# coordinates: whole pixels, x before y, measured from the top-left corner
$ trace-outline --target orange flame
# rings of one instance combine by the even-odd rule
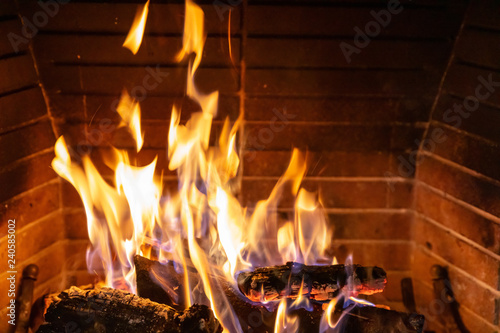
[[[307,297],[308,291],[304,289],[304,280],[302,280],[301,283],[299,290],[297,294],[298,296],[293,302],[290,307],[292,309],[296,309],[303,308],[312,311],[312,306],[309,298]]]
[[[352,296],[352,286],[348,286],[347,288],[343,288],[340,294],[329,302],[322,316],[320,323],[320,333],[329,332],[337,332],[342,331],[341,326],[342,321],[349,315],[352,309],[357,306],[375,306],[374,304],[363,299]],[[349,255],[346,259],[346,272],[348,276],[351,274],[349,266],[352,265],[352,255]],[[342,301],[342,306],[338,309],[339,301]],[[333,262],[336,262],[335,257]]]
[[[121,98],[119,103],[117,107],[117,111],[122,119],[120,126],[126,126],[131,133],[136,143],[136,149],[138,153],[141,149],[143,144],[143,140],[144,136],[141,132],[140,115],[140,108],[139,103],[133,100],[127,92],[128,91],[124,90]]]
[[[156,164],[156,159],[150,164],[144,167],[134,167],[129,164],[128,157],[123,153],[115,150],[114,163],[110,161],[110,165],[115,171],[115,178],[114,185],[110,185],[100,174],[87,155],[83,157],[81,165],[72,159],[63,137],[59,137],[56,143],[55,150],[56,155],[52,163],[53,168],[59,175],[67,180],[76,188],[83,202],[87,217],[87,226],[92,247],[88,253],[87,263],[90,269],[104,269],[106,273],[106,282],[108,286],[121,286],[125,284],[124,288],[135,291],[135,274],[132,259],[135,254],[144,254],[140,247],[151,234],[154,222],[158,215],[157,205],[160,199],[161,185],[154,180],[154,171]],[[95,263],[96,257],[99,257],[101,262]]]
[[[332,237],[332,230],[328,228],[326,216],[321,202],[314,193],[309,192],[302,188],[298,195],[296,203],[296,222],[298,241],[301,257],[301,262],[311,265],[316,263],[317,259],[323,256],[323,252],[329,247]]]
[[[339,323],[339,318],[334,319],[334,315],[338,301],[338,298],[334,298],[329,302],[327,307],[325,311],[322,316],[320,323],[320,333],[325,332],[330,328],[335,329]]]
[[[298,319],[294,316],[289,315],[287,312],[287,299],[281,299],[277,312],[276,320],[275,322],[274,333],[294,333],[298,331],[299,325]]]
[[[146,24],[149,8],[149,0],[145,4],[142,9],[138,9],[131,28],[122,46],[129,49],[134,55],[137,54],[141,44]]]

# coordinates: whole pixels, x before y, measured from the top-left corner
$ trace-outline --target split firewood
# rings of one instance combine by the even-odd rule
[[[345,288],[352,293],[369,295],[383,291],[387,282],[385,270],[378,267],[365,267],[358,265],[307,266],[302,264],[289,262],[285,265],[279,266],[257,268],[253,271],[239,273],[237,280],[240,291],[253,302],[266,302],[283,298],[296,298],[301,290],[303,295],[315,301],[327,301],[333,299],[341,288]]]
[[[183,309],[186,303],[184,290],[186,281],[183,274],[177,272],[172,262],[166,263],[165,264],[136,255],[134,261],[136,272],[137,291],[139,296],[150,299],[153,301],[169,305],[177,309]],[[218,287],[218,291],[224,294],[237,316],[242,327],[245,333],[249,329],[255,333],[272,332],[276,314],[267,310],[264,306],[252,304],[235,288],[226,279],[223,275],[213,277],[217,281]],[[195,286],[201,283],[196,271],[188,267],[189,273],[188,278],[190,286]]]
[[[120,290],[109,288],[104,288],[88,290],[83,290],[76,287],[72,287],[56,296],[52,297],[52,301],[45,315],[45,323],[38,329],[37,333],[92,332],[123,333],[141,332],[148,333],[158,332],[171,333],[193,332],[200,333],[222,333],[222,327],[209,308],[204,305],[195,305],[184,311],[178,311],[168,306],[154,302]]]
[[[335,315],[338,319],[343,312],[344,314],[343,319],[338,324],[337,331],[341,332],[350,333],[360,332],[367,333],[385,333],[389,332],[394,333],[419,333],[423,332],[424,323],[425,319],[423,315],[412,313],[406,313],[369,306],[356,306],[349,310],[342,310],[336,311]]]
[[[345,314],[339,325],[345,328],[344,333],[372,333],[391,332],[395,333],[404,332],[412,332],[422,333],[424,317],[415,313],[409,314],[367,306],[358,306]],[[177,306],[176,302],[181,308],[183,303],[182,294],[184,279],[183,274],[178,273],[172,263],[163,264],[137,255],[134,259],[136,272],[138,292],[141,297],[145,297]],[[261,333],[273,332],[276,318],[276,311],[269,307],[265,307],[256,303],[251,302],[221,276],[218,280],[219,285],[227,298],[239,320],[243,332]],[[299,332],[319,332],[321,319],[323,312],[321,304],[312,303],[313,311],[301,309],[291,311],[290,315],[298,317],[299,322]],[[371,270],[376,272],[381,279],[386,274],[379,268]],[[355,270],[356,274],[360,274],[357,279],[368,280],[367,276]],[[194,270],[190,275],[191,283],[195,283],[196,273]],[[336,314],[338,318],[343,312],[341,306]],[[159,287],[158,283],[163,283],[163,287]],[[369,270],[366,266],[365,273]],[[371,277],[375,277],[374,272]]]

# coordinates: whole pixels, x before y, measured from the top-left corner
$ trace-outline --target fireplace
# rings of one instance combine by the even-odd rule
[[[234,123],[241,111],[245,120],[238,141],[243,166],[238,176],[237,199],[252,210],[258,201],[267,198],[289,163],[292,147],[308,152],[308,171],[301,185],[308,191],[319,191],[330,223],[334,230],[328,254],[343,263],[351,253],[355,264],[384,267],[389,281],[383,293],[368,297],[369,301],[405,312],[400,284],[404,278],[412,278],[418,312],[426,316],[427,329],[443,333],[444,302],[435,296],[430,268],[435,264],[447,266],[462,320],[471,332],[493,332],[498,330],[499,302],[500,209],[499,138],[496,121],[500,119],[500,65],[498,61],[500,32],[500,5],[494,1],[481,0],[465,1],[301,1],[219,0],[198,2],[205,13],[206,45],[195,83],[203,93],[219,90],[219,112],[213,123],[212,142],[220,135],[226,116]],[[103,3],[92,1],[44,1],[8,0],[0,4],[0,66],[1,80],[0,87],[1,207],[2,291],[9,288],[7,268],[8,220],[15,218],[17,283],[23,267],[34,262],[41,268],[33,297],[96,281],[97,274],[87,272],[86,253],[89,241],[85,211],[77,191],[51,169],[56,139],[62,135],[75,156],[90,155],[107,177],[113,176],[98,157],[112,145],[134,152],[134,143],[126,129],[121,127],[116,108],[124,88],[140,102],[144,144],[141,153],[134,155],[142,166],[158,155],[157,170],[164,170],[163,181],[166,188],[177,188],[177,175],[168,169],[167,142],[172,105],[181,108],[181,124],[200,108],[185,96],[188,61],[178,64],[174,57],[182,47],[184,1],[151,1],[143,42],[136,56],[122,46],[141,1],[129,0]],[[285,194],[277,207],[281,217],[293,216],[294,198]],[[0,297],[4,318],[9,297],[6,291]]]

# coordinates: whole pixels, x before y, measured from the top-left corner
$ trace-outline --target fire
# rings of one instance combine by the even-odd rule
[[[320,333],[329,332],[342,332],[341,324],[344,318],[350,314],[351,310],[358,306],[375,306],[374,304],[363,299],[357,298],[351,295],[358,294],[355,292],[351,282],[337,296],[330,301],[326,307],[324,306],[325,310],[320,321]],[[351,273],[349,268],[352,263],[352,255],[349,255],[346,260],[345,264],[347,276]],[[336,263],[336,259],[334,257],[334,263]]]
[[[120,102],[117,107],[117,111],[122,119],[121,126],[128,127],[131,133],[136,144],[136,149],[138,153],[141,150],[143,143],[144,136],[141,132],[140,119],[140,108],[139,103],[131,98],[126,90],[124,90]]]
[[[142,42],[142,40],[146,24],[149,8],[149,0],[148,0],[143,7],[142,10],[138,9],[131,28],[127,36],[125,41],[122,46],[127,48],[135,55],[138,51]]]
[[[206,36],[203,11],[190,0],[186,0],[183,46],[177,57],[178,62],[188,58],[186,95],[200,105],[200,111],[192,114],[186,123],[181,123],[181,114],[177,106],[173,106],[168,135],[168,168],[177,172],[179,184],[177,193],[168,193],[164,190],[160,170],[156,170],[156,158],[143,167],[135,165],[126,151],[112,148],[112,153],[104,158],[106,164],[113,172],[113,178],[103,177],[88,156],[83,156],[80,162],[71,155],[63,137],[59,138],[55,147],[56,155],[52,164],[55,171],[75,187],[82,199],[87,217],[87,224],[90,242],[87,260],[89,270],[104,271],[107,286],[135,291],[135,272],[133,257],[138,254],[163,261],[173,261],[184,274],[184,292],[185,306],[207,301],[227,332],[242,332],[241,324],[215,278],[222,276],[236,288],[236,273],[258,266],[278,265],[290,260],[313,265],[324,259],[324,251],[329,248],[332,235],[320,196],[301,187],[301,183],[307,172],[306,156],[297,149],[293,150],[289,165],[267,199],[259,201],[252,210],[242,207],[235,194],[235,188],[241,168],[238,147],[243,120],[243,113],[233,123],[227,118],[215,146],[209,146],[212,123],[217,114],[218,92],[204,94],[198,91],[194,81],[195,74],[200,65]],[[140,105],[124,90],[117,110],[122,119],[121,126],[126,127],[134,140],[136,152],[141,152],[144,136],[140,124]],[[297,299],[292,302],[286,298],[279,303],[275,332],[296,332],[299,320],[288,314],[292,309],[311,308],[307,294],[308,287],[302,282]],[[136,53],[141,43],[148,11],[149,0],[136,19],[124,45]],[[289,191],[296,199],[293,213],[288,221],[280,221],[277,216],[279,200],[284,191]],[[190,285],[189,274],[194,269],[199,277],[199,285]],[[203,293],[192,292],[201,288]]]
[[[297,225],[298,242],[301,255],[299,260],[305,264],[315,264],[317,259],[322,255],[324,250],[329,247],[332,237],[331,230],[328,230],[328,226],[325,214],[322,209],[322,205],[320,200],[316,198],[316,194],[309,192],[302,188],[298,195],[295,208]]]
[[[309,310],[307,311],[312,311],[312,306],[310,300],[306,295],[307,295],[307,290],[304,289],[304,281],[302,281],[298,292],[298,296],[293,302],[290,307],[292,309],[296,309],[303,308]]]
[[[329,303],[321,319],[320,327],[320,331],[321,333],[325,332],[331,328],[334,329],[336,328],[339,322],[338,318],[334,319],[334,315],[338,300],[338,298],[333,298]]]
[[[292,333],[297,332],[299,327],[298,324],[298,320],[296,317],[289,314],[288,313],[287,299],[283,299],[280,303],[278,308],[277,313],[275,324],[274,333]]]
[[[374,304],[370,302],[363,299],[357,298],[352,296],[348,299],[358,304],[362,305],[371,306],[375,306]]]

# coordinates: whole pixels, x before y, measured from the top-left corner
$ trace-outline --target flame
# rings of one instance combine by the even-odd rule
[[[186,0],[184,29],[183,38],[183,45],[182,49],[177,55],[176,60],[180,61],[191,54],[195,54],[194,60],[190,60],[188,71],[187,89],[186,94],[194,100],[198,102],[201,107],[203,112],[211,115],[215,117],[217,112],[218,96],[218,90],[207,95],[200,93],[196,88],[194,79],[196,71],[201,63],[206,35],[204,31],[204,14],[201,8],[195,4],[192,0]]]
[[[138,153],[141,149],[143,144],[144,135],[141,133],[140,114],[140,107],[138,102],[133,100],[130,96],[126,90],[124,90],[121,98],[119,103],[117,107],[117,111],[122,119],[120,126],[126,126],[131,133],[136,143],[136,149]]]
[[[168,169],[177,171],[178,189],[173,194],[164,190],[162,177],[158,177],[157,158],[142,166],[137,166],[127,151],[112,147],[110,154],[103,157],[107,167],[113,171],[112,177],[104,177],[87,155],[80,162],[71,155],[63,137],[58,139],[55,147],[56,155],[52,164],[57,173],[75,187],[82,199],[87,217],[87,224],[91,246],[88,251],[87,262],[89,270],[105,271],[106,285],[135,291],[135,272],[133,257],[137,254],[163,261],[173,261],[178,272],[182,274],[184,288],[175,292],[167,285],[162,287],[176,298],[183,299],[183,305],[187,307],[195,303],[209,304],[227,332],[243,332],[240,324],[218,281],[222,278],[237,290],[236,276],[238,272],[260,266],[280,265],[289,260],[311,265],[325,259],[324,254],[330,243],[332,231],[328,224],[320,195],[300,188],[307,171],[306,155],[294,148],[288,167],[271,192],[268,198],[260,201],[252,208],[243,207],[237,198],[241,166],[238,149],[243,121],[243,113],[235,120],[226,119],[216,141],[211,141],[212,122],[217,115],[218,91],[203,94],[196,88],[195,75],[200,65],[206,38],[203,11],[190,0],[186,0],[183,45],[177,57],[177,61],[188,60],[186,95],[199,105],[200,111],[193,113],[187,122],[181,122],[181,110],[173,106],[167,141]],[[298,319],[289,314],[292,310],[300,308],[312,309],[308,297],[309,287],[302,281],[301,285],[295,284],[293,288],[299,289],[295,300],[283,300],[279,303],[275,332],[295,332],[298,328]],[[136,152],[140,152],[144,142],[140,124],[140,104],[123,91],[117,110],[122,119],[120,125],[127,128],[134,139]],[[293,212],[284,223],[278,217],[280,198],[286,191],[295,198]],[[148,0],[131,30],[137,53],[147,16]],[[168,279],[156,276],[157,283],[168,283]],[[267,300],[273,308],[278,301]]]
[[[149,0],[145,4],[142,9],[138,9],[131,28],[122,46],[129,49],[134,55],[137,54],[141,44],[146,24],[149,8]]]
[[[333,229],[329,228],[325,212],[320,200],[316,194],[301,188],[297,196],[295,207],[295,223],[287,222],[279,228],[277,241],[279,251],[283,261],[297,261],[311,265],[317,263],[318,259],[323,258],[325,250],[329,248],[331,241]]]
[[[318,257],[322,257],[324,252],[330,245],[332,237],[332,230],[328,228],[327,220],[321,202],[314,193],[309,192],[302,188],[298,195],[296,203],[296,214],[298,241],[302,262],[305,264],[315,264]]]
[[[350,285],[346,288],[342,289],[340,294],[331,300],[326,307],[320,322],[320,333],[329,332],[343,332],[342,325],[343,320],[348,316],[353,309],[358,306],[375,306],[374,304],[368,301],[352,296],[353,292],[352,281],[348,282]],[[351,270],[352,260],[352,254],[347,256],[345,264],[346,274],[348,277],[352,274]],[[336,261],[335,257],[333,261]]]
[[[227,276],[230,278],[234,277],[239,263],[243,260],[240,255],[245,244],[244,231],[244,213],[237,200],[223,189],[219,187],[216,194],[217,223],[217,229],[221,244],[226,254],[228,260],[223,268]]]
[[[301,283],[299,290],[297,294],[298,296],[293,302],[290,307],[290,309],[298,309],[303,308],[309,311],[313,310],[310,300],[307,296],[309,292],[304,289],[304,280],[302,280]]]
[[[298,331],[299,325],[298,319],[294,316],[289,315],[287,310],[288,308],[287,303],[287,299],[281,299],[277,312],[275,324],[274,333],[294,333]]]
[[[320,332],[325,332],[330,328],[335,329],[337,326],[339,322],[339,318],[334,319],[334,315],[337,304],[339,299],[338,298],[334,298],[329,302],[327,307],[325,311],[322,316],[320,323]]]
[[[293,222],[286,222],[278,231],[277,237],[278,249],[281,256],[284,262],[297,261],[297,257],[295,239],[294,227],[295,227]]]
[[[358,304],[368,306],[374,306],[376,305],[372,303],[363,299],[358,298],[351,296],[350,295],[349,300],[350,300]]]
[[[206,38],[204,30],[204,14],[201,8],[195,4],[192,0],[186,0],[185,4],[185,15],[183,39],[183,45],[182,49],[177,56],[177,61],[181,61],[186,56],[195,53],[196,55],[195,61],[193,65],[193,73],[197,69],[200,63]]]
[[[82,199],[87,217],[87,225],[91,247],[88,252],[87,263],[90,270],[104,270],[106,274],[106,285],[114,287],[120,286],[131,291],[135,291],[135,272],[132,258],[134,254],[148,255],[142,251],[141,247],[152,234],[153,222],[158,215],[157,204],[160,200],[161,186],[154,178],[156,159],[145,167],[135,167],[130,165],[126,154],[115,150],[113,158],[109,158],[108,162],[115,171],[114,184],[110,184],[101,175],[88,156],[83,156],[81,164],[72,158],[64,138],[60,137],[57,141],[55,147],[55,157],[52,163],[54,170],[73,185]]]

